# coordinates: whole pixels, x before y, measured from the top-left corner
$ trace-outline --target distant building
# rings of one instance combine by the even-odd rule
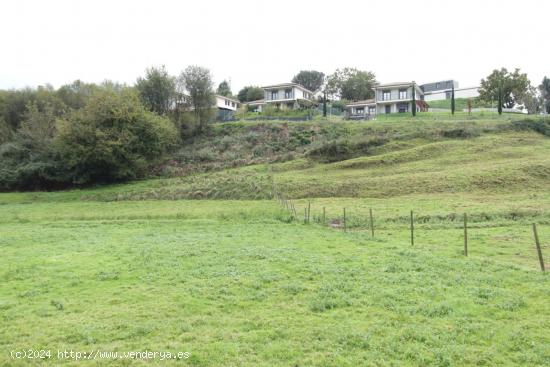
[[[282,84],[261,87],[264,89],[264,99],[266,104],[271,104],[282,109],[295,109],[304,106],[311,106],[313,98],[313,93],[299,84],[295,83],[286,83]]]
[[[374,89],[376,98],[362,101],[353,102],[345,106],[347,117],[353,119],[365,118],[366,119],[372,118],[379,114],[404,113],[412,112],[413,100],[413,87],[415,92],[415,102],[417,111],[427,111],[428,106],[424,100],[424,94],[421,88],[415,82],[403,82],[399,83],[377,84]]]
[[[235,112],[237,111],[240,106],[240,102],[234,99],[220,95],[215,95],[216,102],[216,106],[218,110],[218,120],[225,121],[233,120]]]
[[[451,99],[452,89],[454,84],[455,94],[455,98],[471,98],[478,97],[479,95],[478,87],[459,88],[459,83],[454,80],[443,80],[445,81],[440,81],[421,85],[420,87],[424,93],[424,100],[429,101]]]
[[[240,103],[238,100],[227,97],[220,95],[216,95],[216,106],[217,108],[231,111],[235,111],[240,107]]]
[[[310,107],[313,103],[314,93],[305,88],[299,84],[295,83],[285,83],[261,87],[264,91],[264,99],[248,102],[245,104],[251,109],[261,112],[266,105],[271,105],[280,109],[296,109],[302,107]]]

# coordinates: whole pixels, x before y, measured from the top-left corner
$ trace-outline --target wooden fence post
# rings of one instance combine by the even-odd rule
[[[304,224],[307,224],[307,209],[308,208],[304,207]]]
[[[468,214],[464,213],[464,255],[467,256],[468,256],[468,240],[467,223],[467,215]]]
[[[545,269],[545,267],[543,259],[542,252],[538,235],[536,225],[537,224],[533,223],[533,230],[538,256],[541,269],[544,273]]]
[[[327,223],[326,222],[326,216],[325,207],[323,207],[323,224]]]
[[[311,204],[308,200],[307,216],[307,222],[310,223],[310,214]]]
[[[410,223],[411,241],[411,246],[415,245],[414,244],[414,227],[413,216],[413,212],[411,209],[410,216]]]
[[[345,233],[347,231],[346,222],[346,210],[344,207],[343,212],[343,227]]]
[[[369,209],[370,219],[370,224],[371,232],[371,236],[374,237],[374,233],[373,218],[372,208]]]

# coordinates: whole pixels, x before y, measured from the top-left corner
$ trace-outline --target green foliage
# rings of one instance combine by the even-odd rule
[[[318,71],[312,70],[302,70],[297,74],[293,77],[292,82],[296,83],[301,85],[312,92],[316,92],[321,89],[324,82],[325,77],[324,73]]]
[[[48,86],[40,86],[35,89],[28,88],[17,90],[0,91],[0,120],[4,120],[13,131],[18,129],[27,112],[27,106],[31,103],[35,103],[38,108],[42,109],[47,105],[54,109],[56,114],[62,114],[67,110],[67,106],[63,102],[57,95],[55,91],[52,87]]]
[[[75,109],[80,109],[84,107],[87,103],[92,94],[100,88],[100,87],[94,84],[86,83],[76,79],[73,83],[61,86],[56,93],[58,97],[62,100],[64,104],[70,108]]]
[[[218,87],[216,92],[219,96],[220,95],[227,97],[232,97],[232,93],[231,88],[228,81],[224,80],[218,85]]]
[[[139,96],[144,106],[151,111],[161,115],[167,114],[170,110],[176,94],[175,83],[175,78],[167,73],[164,65],[160,67],[151,67],[146,70],[146,74],[144,78],[138,78],[136,82],[136,88],[139,94]]]
[[[352,68],[346,68],[342,69],[338,69],[332,74],[328,76],[326,89],[328,94],[333,95],[338,95],[344,99],[355,101],[373,98],[374,96],[374,87],[376,83],[375,74],[369,71],[363,71]]]
[[[55,144],[57,152],[71,182],[80,184],[126,180],[142,176],[146,173],[146,168],[161,157],[174,146],[177,140],[177,133],[172,123],[166,119],[144,110],[135,94],[128,90],[119,93],[104,91],[95,94],[83,110],[73,112],[66,120],[61,122]]]
[[[456,108],[455,96],[454,83],[453,84],[451,94],[451,112],[454,116]]]
[[[351,141],[347,139],[335,140],[323,143],[314,147],[308,151],[308,156],[316,160],[323,162],[335,162],[344,160],[363,155],[369,155],[372,147],[378,147],[387,143],[387,139],[376,137]]]
[[[58,163],[55,159],[52,142],[56,133],[56,120],[58,116],[53,105],[47,104],[41,106],[35,102],[30,102],[19,129],[14,133],[12,139],[0,146],[0,189],[7,190],[16,188],[24,189],[50,188],[55,187],[62,174]]]
[[[546,118],[547,119],[527,119],[523,120],[515,121],[513,123],[515,127],[521,130],[529,129],[539,133],[548,137],[550,137],[550,119]]]
[[[238,93],[238,98],[240,102],[247,102],[259,100],[264,99],[264,93],[263,89],[257,86],[244,86]]]
[[[530,87],[530,82],[526,74],[522,73],[517,69],[513,72],[509,72],[506,68],[502,68],[499,70],[495,70],[486,78],[481,80],[481,85],[479,90],[480,96],[479,98],[487,102],[496,101],[501,101],[498,103],[501,107],[508,108],[513,108],[515,105],[523,102],[524,98]]]
[[[550,78],[549,78],[545,76],[539,88],[543,102],[544,108],[546,113],[550,114]]]
[[[180,89],[185,89],[189,96],[190,104],[195,115],[198,132],[200,133],[205,131],[208,124],[213,121],[212,116],[212,109],[215,103],[215,95],[213,91],[213,83],[211,74],[209,70],[203,67],[197,66],[189,66],[181,73],[178,82],[180,86]]]

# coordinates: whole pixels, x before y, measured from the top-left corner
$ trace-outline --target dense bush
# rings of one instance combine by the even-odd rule
[[[60,122],[59,132],[55,140],[55,148],[73,183],[106,182],[130,179],[144,175],[146,168],[168,150],[174,147],[177,141],[177,131],[170,121],[144,109],[135,94],[130,91],[119,93],[104,91],[95,95],[83,110],[74,112],[65,120]]]
[[[535,131],[546,136],[550,136],[550,119],[524,119],[526,120],[517,121],[513,122],[514,127],[517,129],[523,130],[527,129]]]
[[[164,153],[175,146],[178,138],[177,131],[171,121],[145,110],[139,102],[137,95],[131,90],[126,88],[121,90],[107,89],[98,90],[87,100],[84,108],[63,113],[54,102],[39,103],[35,100],[27,103],[26,112],[19,117],[18,128],[11,131],[10,136],[0,146],[0,190],[23,189],[48,189],[65,187],[74,184],[83,184],[116,181],[134,178],[145,174],[148,167],[162,157]]]

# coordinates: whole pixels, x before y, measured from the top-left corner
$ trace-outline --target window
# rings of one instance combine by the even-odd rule
[[[400,113],[404,113],[408,112],[408,104],[400,104],[396,107],[398,107],[398,112]]]
[[[357,107],[356,110],[356,114],[364,114],[364,108],[362,107]]]
[[[369,114],[375,114],[376,112],[376,108],[375,106],[371,106],[368,108]]]
[[[274,100],[278,99],[278,91],[272,91],[271,94],[271,99]]]
[[[384,91],[383,93],[382,100],[385,101],[390,100],[391,98],[391,92],[389,91]]]
[[[391,105],[386,105],[385,108],[385,112],[386,114],[390,114],[391,112]]]
[[[436,83],[436,85],[435,89],[440,89],[440,83],[438,83],[440,82]]]
[[[407,99],[407,91],[406,89],[404,90],[399,90],[399,99]]]
[[[292,95],[292,89],[286,89],[285,92],[285,99],[289,99],[293,98]]]
[[[231,102],[231,106],[234,107],[235,107],[235,102]]]
[[[450,89],[451,87],[452,89],[452,85],[451,81],[447,81],[446,84],[446,88]]]

